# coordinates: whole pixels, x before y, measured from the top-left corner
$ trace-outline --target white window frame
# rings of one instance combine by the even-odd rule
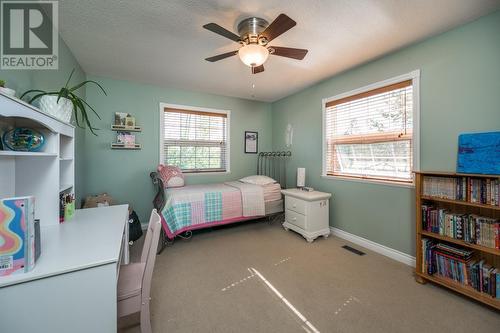
[[[378,82],[356,89],[330,97],[322,99],[322,172],[321,177],[329,179],[338,179],[366,183],[373,183],[394,186],[411,188],[415,186],[414,179],[412,183],[405,183],[387,180],[383,180],[367,178],[359,178],[346,176],[332,175],[327,175],[327,161],[326,156],[327,152],[326,137],[326,103],[369,91],[408,80],[412,80],[413,98],[413,129],[412,133],[413,157],[413,171],[420,171],[420,70],[418,69],[408,73],[394,77]]]
[[[231,110],[224,110],[201,107],[190,106],[184,105],[165,103],[161,102],[159,105],[159,128],[160,126],[159,135],[159,164],[164,162],[164,151],[163,147],[164,141],[164,112],[165,108],[181,109],[194,111],[214,113],[225,114],[227,118],[226,125],[226,171],[209,172],[201,171],[195,171],[184,174],[187,175],[208,175],[227,174],[231,173],[230,168],[231,163],[230,158],[230,120]]]

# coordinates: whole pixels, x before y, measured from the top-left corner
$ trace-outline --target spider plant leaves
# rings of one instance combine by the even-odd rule
[[[89,83],[92,83],[98,86],[104,94],[105,95],[107,96],[107,94],[103,87],[97,82],[93,80],[87,80],[69,89],[70,92],[72,92],[76,90]]]
[[[75,69],[73,68],[67,81],[64,87],[65,88],[67,88],[70,81],[74,73]]]
[[[76,123],[78,127],[85,128],[86,125],[94,135],[98,135],[95,132],[96,128],[92,126],[88,116],[87,110],[90,109],[97,117],[100,121],[101,118],[95,109],[83,99],[75,94],[75,91],[88,84],[94,84],[107,96],[105,89],[97,82],[93,80],[86,80],[72,87],[68,87],[75,71],[73,68],[64,86],[58,91],[47,91],[36,89],[29,90],[21,95],[21,99],[31,94],[35,94],[29,99],[29,103],[32,103],[36,100],[46,95],[53,96],[57,96],[57,102],[58,104],[61,98],[65,98],[71,101]]]
[[[90,108],[98,118],[100,120],[102,120],[98,113],[96,112],[94,108],[89,105],[85,100],[81,99],[81,103],[82,101],[86,106]]]
[[[41,93],[39,94],[38,94],[34,96],[30,99],[28,103],[30,103],[30,104],[34,101],[40,97],[41,97],[45,95],[50,95],[46,93]]]
[[[74,110],[77,110],[74,100],[71,100],[73,107],[73,111],[75,115],[75,119],[76,123],[79,128],[83,128],[84,127],[80,125],[79,117],[78,113],[80,113]]]
[[[23,97],[31,93],[35,92],[46,93],[45,91],[37,89],[31,89],[33,90],[29,90],[23,93],[20,97],[20,99],[23,99]]]
[[[93,127],[92,126],[88,118],[88,116],[85,106],[82,102],[82,100],[78,98],[79,99],[75,99],[75,103],[76,102],[87,125],[92,133],[93,134],[97,136],[97,134],[93,131],[96,130],[98,129]]]

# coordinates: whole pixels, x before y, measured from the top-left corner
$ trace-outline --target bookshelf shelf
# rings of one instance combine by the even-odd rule
[[[439,202],[443,202],[452,204],[468,206],[482,208],[486,209],[499,210],[500,212],[500,207],[498,206],[489,205],[477,203],[468,202],[468,201],[457,200],[453,200],[436,197],[422,195],[421,198],[423,200],[427,200]]]
[[[57,153],[43,152],[30,152],[18,151],[0,150],[0,156],[7,156],[24,157],[22,156],[31,157],[39,156],[48,157],[55,157],[59,155]]]
[[[493,298],[486,294],[477,291],[472,288],[458,283],[448,279],[437,276],[417,272],[416,275],[426,280],[430,281],[448,288],[479,301],[483,303],[487,304],[499,310],[500,310],[500,300]]]
[[[483,260],[492,266],[500,269],[500,249],[492,248],[467,242],[424,229],[423,224],[423,218],[422,205],[434,207],[434,210],[443,209],[450,215],[482,216],[489,219],[500,219],[500,207],[483,203],[469,202],[472,196],[473,179],[481,179],[482,184],[489,186],[500,179],[500,175],[484,175],[438,172],[416,172],[415,182],[416,194],[416,262],[415,277],[417,282],[424,283],[428,281],[441,285],[455,291],[500,310],[500,298],[495,298],[486,293],[479,292],[470,285],[464,285],[446,277],[428,274],[423,270],[425,266],[425,256],[422,239],[430,239],[457,247],[464,248],[474,252],[474,259]],[[467,178],[462,182],[458,181],[456,190],[444,180],[442,184],[446,194],[467,199],[465,200],[453,200],[429,195],[429,184],[433,184],[431,178],[425,178],[427,192],[424,192],[424,177],[441,177],[451,179]],[[494,194],[493,190],[487,192],[487,198],[481,184],[481,202],[493,202]],[[458,220],[453,225],[460,231],[460,225],[465,229],[465,223]],[[430,223],[428,214],[425,222]],[[441,219],[438,227],[443,228]],[[434,189],[434,185],[432,185],[430,194]],[[447,228],[444,233],[448,234],[449,230]],[[442,180],[438,179],[438,187]],[[444,223],[446,227],[446,218]]]
[[[8,198],[24,196],[35,196],[35,218],[40,220],[40,227],[59,226],[60,204],[59,197],[61,189],[67,189],[67,192],[73,194],[75,190],[75,184],[74,171],[75,163],[71,161],[59,162],[63,159],[74,158],[75,128],[70,124],[61,121],[18,99],[0,93],[0,128],[4,129],[20,127],[26,127],[35,129],[45,137],[45,143],[41,151],[31,152],[0,150],[0,198]]]
[[[459,173],[446,172],[436,171],[428,171],[424,172],[416,171],[415,174],[420,175],[433,176],[454,177],[463,177],[484,178],[500,178],[500,175],[493,175],[479,174]]]
[[[421,234],[427,237],[433,238],[452,243],[465,247],[489,253],[500,256],[500,250],[479,245],[470,243],[460,240],[430,232],[422,230]]]

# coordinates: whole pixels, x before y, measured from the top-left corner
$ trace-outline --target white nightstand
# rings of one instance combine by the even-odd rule
[[[316,191],[309,192],[296,189],[287,189],[281,191],[285,197],[285,221],[282,226],[287,230],[291,229],[301,234],[308,242],[312,242],[316,238],[320,236],[326,238],[330,235],[329,220],[329,199],[332,194]]]

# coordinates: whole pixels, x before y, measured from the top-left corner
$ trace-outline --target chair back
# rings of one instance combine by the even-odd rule
[[[142,298],[149,298],[150,293],[152,276],[154,268],[158,244],[162,225],[161,224],[161,218],[155,208],[151,214],[149,223],[147,231],[141,256],[141,262],[145,263],[145,266],[142,284]]]

